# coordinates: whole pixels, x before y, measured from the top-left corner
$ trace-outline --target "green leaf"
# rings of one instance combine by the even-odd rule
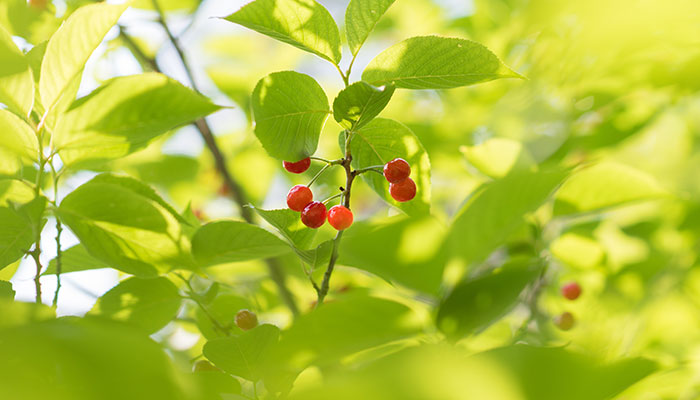
[[[643,172],[622,164],[607,161],[589,167],[573,174],[571,178],[567,180],[557,192],[554,205],[554,215],[561,215],[603,211],[610,208],[639,201],[662,198],[670,194],[663,189],[653,177]]]
[[[10,300],[10,301],[14,300],[16,294],[11,283],[6,281],[0,280],[0,300]]]
[[[391,47],[380,54],[369,63],[362,75],[363,80],[377,86],[393,82],[397,88],[416,89],[446,89],[470,85],[502,78],[515,78],[520,76],[504,65],[495,55],[482,45],[468,40],[433,36],[423,36],[410,38]]]
[[[0,206],[6,207],[12,204],[25,204],[31,201],[35,196],[34,190],[27,183],[14,179],[0,179]]]
[[[19,158],[26,160],[34,160],[38,158],[38,141],[35,133],[31,127],[10,111],[4,109],[0,109],[0,132],[3,132],[2,140],[0,140],[0,150],[5,150]]]
[[[459,283],[454,289],[440,304],[437,316],[437,327],[448,336],[454,338],[458,338],[481,331],[501,318],[515,306],[521,293],[529,283],[539,276],[542,266],[534,263],[529,259],[513,259],[494,272],[490,272]]]
[[[177,217],[167,208],[162,205],[163,201],[155,198],[153,192],[143,192],[137,185],[125,184],[126,179],[110,176],[97,176],[68,195],[62,202],[58,210],[62,220],[78,238],[92,256],[119,270],[142,277],[151,277],[174,268],[194,268],[194,263],[190,255],[190,244]]]
[[[208,99],[164,75],[156,73],[146,73],[137,75],[114,78],[90,94],[73,103],[56,125],[55,144],[64,163],[70,165],[81,161],[118,158],[144,147],[152,139],[164,133],[216,111],[219,107],[211,103]]]
[[[536,162],[525,146],[520,142],[512,139],[495,137],[473,146],[465,146],[462,150],[469,163],[480,170],[484,174],[494,178],[501,178],[514,171],[531,170],[536,169]]]
[[[351,0],[348,5],[345,16],[345,27],[348,44],[352,54],[356,55],[378,22],[395,0]]]
[[[341,59],[341,47],[339,30],[330,13],[320,4],[313,0],[256,0],[244,6],[240,10],[224,19],[241,25],[305,51],[312,53],[337,65]]]
[[[254,90],[252,102],[256,125],[255,130],[256,135],[270,156],[289,161],[297,161],[313,154],[316,150],[321,130],[330,112],[327,98],[322,88],[314,79],[307,75],[291,71],[284,71],[271,74],[259,81]]]
[[[92,53],[102,41],[104,37],[126,9],[129,4],[117,5],[111,5],[104,3],[83,6],[70,16],[49,40],[41,68],[41,74],[39,86],[41,97],[41,101],[45,109],[51,109],[74,79],[80,73]]]
[[[291,251],[286,243],[273,234],[255,225],[239,221],[218,221],[209,223],[201,227],[195,234],[192,240],[192,253],[200,265],[205,266],[263,258],[269,258],[284,254]]]
[[[285,332],[280,343],[280,348],[275,354],[274,360],[298,368],[305,368],[309,363],[332,364],[339,358],[366,349],[392,341],[407,338],[418,332],[420,328],[418,320],[412,310],[404,305],[393,301],[367,296],[363,294],[354,294],[340,297],[307,314],[302,315],[295,319],[293,325]]]
[[[472,358],[488,365],[493,365],[515,379],[522,392],[523,399],[554,400],[564,399],[577,400],[601,400],[614,398],[625,389],[658,369],[658,365],[654,362],[643,358],[624,358],[606,365],[586,355],[572,352],[562,347],[540,347],[518,344],[513,346],[504,347],[477,354]]]
[[[408,218],[402,216],[378,223],[357,222],[347,232],[341,241],[339,263],[343,265],[354,267],[370,272],[390,282],[395,283],[430,294],[437,294],[441,285],[443,272],[447,259],[443,240],[445,236],[445,228],[432,217],[420,218]]]
[[[94,317],[65,317],[36,322],[0,330],[0,379],[4,397],[10,399],[36,399],[49,398],[54,400],[123,399],[143,400],[161,398],[166,399],[185,399],[181,385],[189,385],[177,371],[174,364],[161,346],[137,329],[121,323]],[[3,313],[8,308],[3,304]]]
[[[313,270],[319,267],[327,265],[331,257],[333,245],[333,240],[326,240],[310,250],[305,250],[294,247],[294,250],[299,258],[310,266],[311,269]]]
[[[232,395],[241,393],[241,384],[236,378],[226,373],[219,371],[197,371],[192,374],[192,377],[202,395],[196,399],[206,400],[217,399],[224,399],[228,398],[235,399]],[[245,399],[243,396],[239,399]]]
[[[12,208],[0,207],[0,269],[1,269],[21,258],[31,247],[34,242],[33,226],[30,220]]]
[[[6,104],[9,109],[26,118],[31,112],[35,94],[32,72],[24,55],[15,45],[10,34],[0,25],[0,59],[2,59],[0,66],[0,103]]]
[[[454,251],[470,262],[477,262],[482,260],[498,247],[504,244],[508,237],[524,223],[524,216],[528,213],[533,212],[545,202],[567,175],[568,171],[558,170],[535,172],[520,172],[511,174],[501,179],[485,184],[473,193],[454,219],[450,234],[450,238]]]
[[[207,339],[211,339],[226,336],[226,333],[221,331],[211,320],[211,316],[224,328],[235,334],[241,334],[243,331],[235,325],[235,316],[239,310],[253,308],[252,304],[246,298],[230,293],[224,293],[215,297],[211,303],[206,305],[207,309],[206,314],[199,306],[195,312],[195,322],[201,334]]]
[[[351,130],[355,130],[360,128],[368,123],[378,115],[386,106],[389,102],[396,88],[390,84],[382,88],[377,88],[361,81],[353,84],[347,87],[340,92],[334,101],[333,105],[334,119],[346,128]]]
[[[301,222],[299,213],[289,209],[280,209],[266,210],[254,207],[254,210],[266,221],[276,228],[281,235],[293,246],[300,249],[307,249],[311,246],[317,230],[309,229]]]
[[[261,379],[266,370],[267,359],[273,347],[278,343],[280,331],[275,325],[263,324],[255,328],[245,332],[240,335],[210,340],[204,346],[202,354],[219,368],[233,375],[255,382]]]
[[[176,210],[161,198],[153,188],[138,180],[127,176],[121,176],[110,174],[102,174],[93,178],[93,183],[103,183],[113,185],[120,186],[148,199],[155,202],[166,210],[175,218],[183,224],[190,224]]]
[[[97,269],[110,268],[110,265],[92,256],[83,245],[79,244],[62,251],[61,258],[61,273],[67,273],[74,272]],[[56,274],[57,263],[57,259],[55,258],[49,262],[49,266],[42,275],[47,275]]]
[[[162,328],[177,316],[182,301],[177,288],[169,279],[162,277],[150,279],[144,279],[136,277],[132,277],[123,281],[100,297],[90,312],[91,315],[101,316],[130,324],[138,327],[150,335]]]
[[[401,203],[394,200],[389,193],[389,184],[381,173],[367,172],[361,175],[365,182],[388,203],[398,208],[408,215],[414,216],[427,215],[430,210],[431,187],[430,180],[430,161],[427,153],[417,136],[405,125],[390,119],[376,118],[365,126],[354,133],[351,140],[352,157],[352,166],[357,169],[385,164],[395,158],[404,158],[411,166],[411,178],[415,181],[417,188],[416,198],[408,202]],[[341,143],[341,148],[345,147]]]

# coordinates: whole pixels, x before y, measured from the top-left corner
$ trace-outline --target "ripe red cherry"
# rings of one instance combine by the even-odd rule
[[[570,282],[561,287],[561,292],[562,296],[569,300],[573,300],[577,299],[580,295],[582,290],[580,285],[576,282]]]
[[[406,202],[411,200],[415,197],[416,193],[416,184],[411,178],[407,178],[399,183],[390,183],[390,194],[396,201],[401,202]]]
[[[302,211],[307,205],[313,201],[313,195],[311,191],[307,186],[301,185],[296,185],[290,189],[287,195],[287,204],[290,209],[296,211]]]
[[[303,223],[307,226],[311,228],[317,228],[321,227],[324,223],[326,219],[327,210],[325,205],[320,202],[316,201],[307,205],[301,212],[301,219]]]
[[[258,320],[256,314],[246,309],[243,309],[238,312],[235,317],[235,322],[237,326],[241,329],[245,331],[255,328],[258,324]]]
[[[385,164],[384,169],[383,169],[385,178],[391,183],[398,183],[403,181],[409,177],[411,170],[411,168],[408,162],[401,158],[397,158]]]
[[[330,208],[328,212],[328,221],[330,225],[337,230],[342,230],[346,229],[352,225],[353,221],[353,215],[352,211],[344,206],[340,205],[337,205]]]
[[[308,157],[296,162],[283,161],[283,165],[286,170],[292,173],[296,173],[297,174],[305,172],[309,168],[311,160]]]
[[[573,315],[569,312],[564,312],[554,318],[554,322],[557,327],[563,331],[567,331],[571,329],[575,324],[575,319]]]

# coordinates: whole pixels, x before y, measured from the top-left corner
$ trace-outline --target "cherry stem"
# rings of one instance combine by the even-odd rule
[[[307,187],[311,187],[311,186],[325,171],[327,169],[332,165],[330,164],[324,165],[321,169],[312,179],[307,185]]]
[[[383,170],[384,166],[382,165],[373,165],[375,166],[371,166],[356,170],[352,174],[357,175],[367,172],[379,172],[377,173],[383,174],[383,172],[379,170]]]
[[[333,240],[333,245],[330,259],[318,292],[318,298],[316,307],[320,307],[329,291],[330,281],[334,268],[339,256],[339,246],[344,230],[337,231],[338,232]],[[350,142],[352,135],[352,131],[345,131],[345,155],[342,164],[346,172],[346,183],[342,192],[343,198],[342,205],[349,209],[350,209],[350,198],[352,185],[356,175],[352,170],[351,165],[352,158],[350,146]]]
[[[330,165],[342,165],[343,159],[330,160],[318,157],[312,156],[308,157],[312,160],[320,161]]]
[[[322,202],[324,205],[326,204],[332,200],[342,196],[343,194],[343,192],[342,192],[328,198]]]

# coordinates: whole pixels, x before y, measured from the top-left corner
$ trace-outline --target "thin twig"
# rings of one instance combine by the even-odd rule
[[[58,214],[59,213],[54,213],[56,221],[56,231],[57,231],[55,239],[56,243],[56,273],[57,285],[52,303],[54,307],[57,307],[59,294],[62,284],[61,285],[62,262],[62,254],[61,237],[63,230],[62,223]],[[52,163],[49,163],[53,176],[54,196],[52,203],[56,207],[58,207],[58,188],[60,175],[57,173],[55,168]]]
[[[173,274],[183,280],[187,287],[188,287],[187,296],[186,298],[193,301],[204,313],[207,317],[212,323],[215,329],[219,330],[222,333],[227,336],[231,336],[231,330],[219,322],[209,311],[206,306],[197,299],[195,292],[190,283],[185,277],[178,273]]]
[[[316,307],[320,306],[328,293],[330,284],[330,280],[339,255],[339,246],[344,230],[339,230],[333,241],[332,251],[328,266],[325,272],[318,294],[318,299]],[[342,164],[346,172],[346,184],[343,193],[343,205],[350,210],[350,198],[352,185],[356,175],[352,169],[351,165],[352,157],[350,146],[350,141],[352,136],[352,132],[346,132],[345,145],[345,156]]]

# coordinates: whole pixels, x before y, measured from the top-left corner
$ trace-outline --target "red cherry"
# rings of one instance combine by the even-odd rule
[[[383,169],[385,178],[391,183],[398,183],[403,181],[409,177],[411,170],[411,168],[408,162],[401,158],[397,158],[385,164],[384,169]]]
[[[246,309],[243,309],[238,312],[235,317],[235,322],[237,326],[241,329],[245,331],[255,328],[258,324],[258,320],[256,314]]]
[[[305,172],[309,168],[311,160],[308,157],[296,162],[283,161],[283,165],[286,170],[292,173],[296,173],[297,174]]]
[[[554,322],[557,327],[563,331],[567,331],[571,329],[575,324],[575,319],[573,315],[569,312],[564,312],[554,318]]]
[[[337,205],[330,208],[328,212],[328,223],[332,226],[337,230],[342,230],[346,229],[352,225],[353,221],[353,215],[352,211],[344,206],[340,205]]]
[[[316,201],[307,205],[301,212],[301,219],[303,223],[307,226],[311,228],[317,228],[321,227],[324,223],[326,219],[327,210],[325,205],[320,202]]]
[[[562,296],[569,300],[573,300],[577,299],[580,295],[582,290],[580,285],[576,282],[570,282],[561,287],[561,292]]]
[[[396,201],[401,202],[406,202],[411,200],[415,197],[416,193],[416,184],[411,178],[407,178],[399,183],[390,183],[390,194]]]
[[[287,195],[287,204],[290,209],[296,211],[302,211],[307,205],[313,201],[313,195],[311,191],[307,186],[301,185],[296,185],[290,189]]]

